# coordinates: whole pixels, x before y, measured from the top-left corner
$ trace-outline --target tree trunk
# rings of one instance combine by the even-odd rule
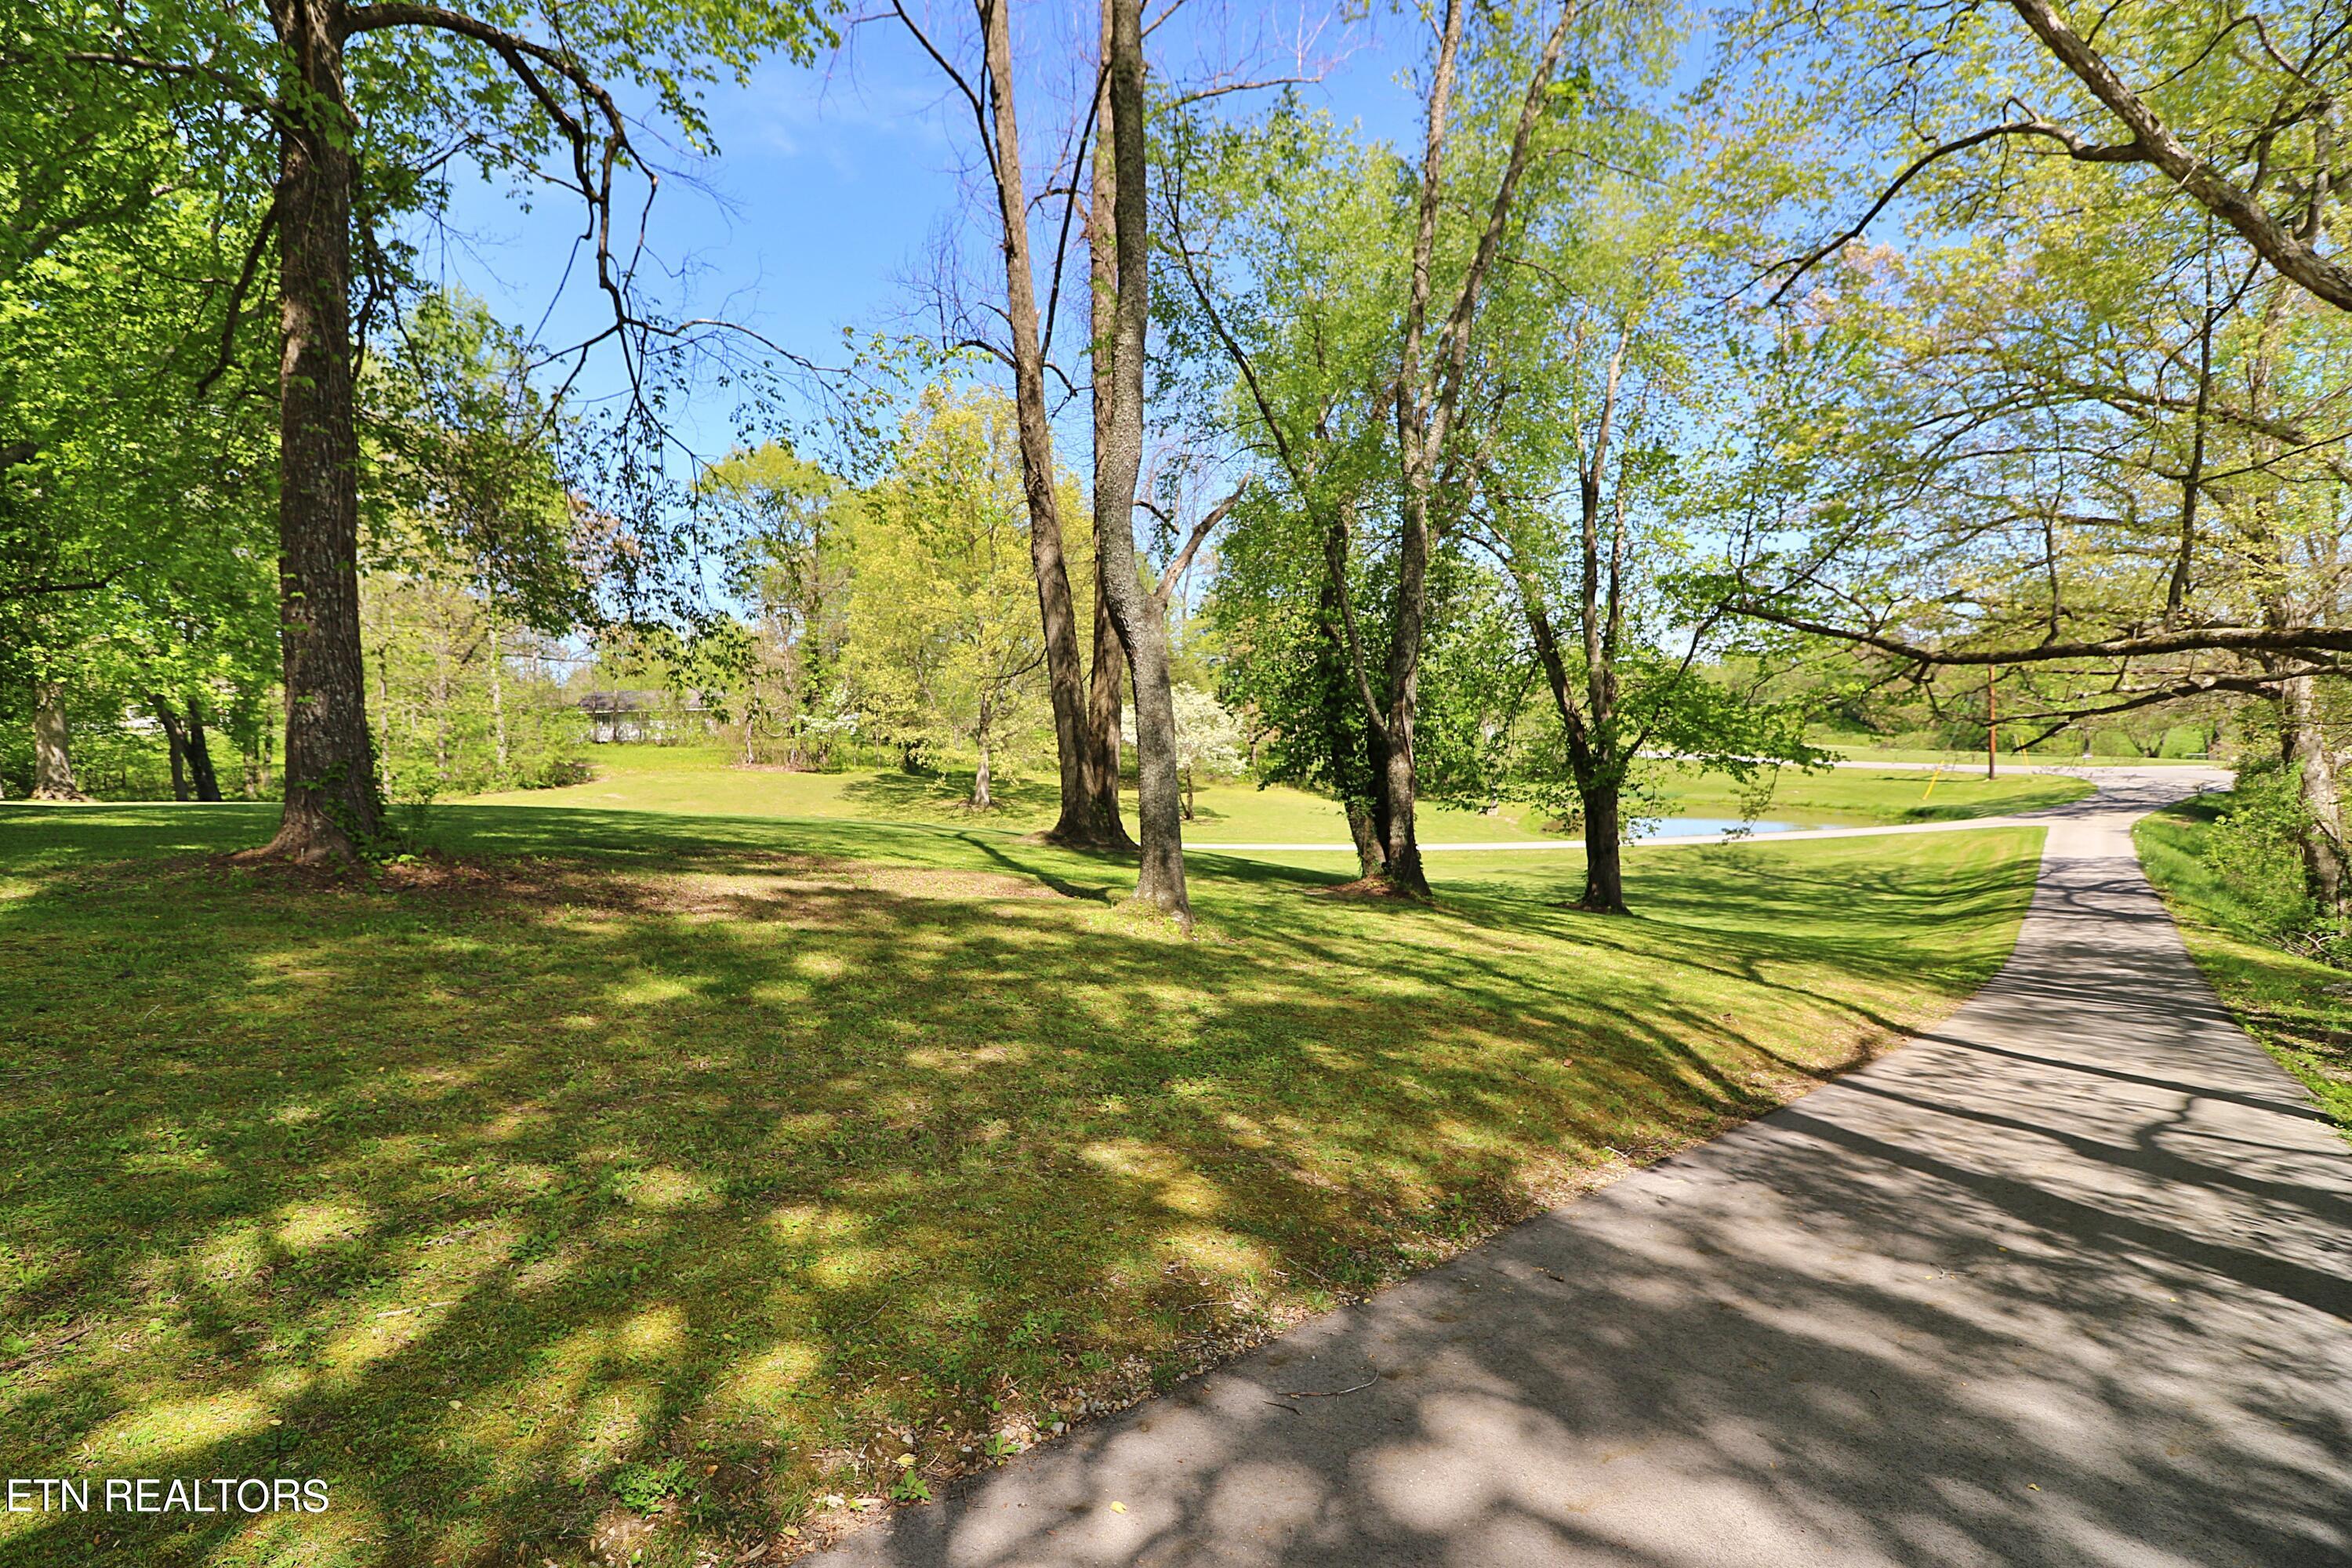
[[[1090,818],[1099,845],[1124,850],[1136,847],[1121,819],[1121,710],[1128,663],[1117,632],[1104,565],[1106,558],[1097,537],[1091,672],[1086,719],[1085,778]],[[1088,249],[1092,339],[1098,365],[1106,363],[1116,331],[1116,237],[1112,226],[1117,188],[1116,160],[1104,155],[1111,111],[1108,72],[1100,73],[1096,108],[1097,138],[1091,163],[1091,194],[1085,235]],[[1092,402],[1094,451],[1098,471],[1108,447],[1107,435],[1115,403],[1107,375],[1093,377]],[[1107,12],[1102,33],[1103,59],[1109,58],[1110,40]]]
[[[1112,616],[1132,666],[1137,720],[1140,849],[1137,900],[1191,925],[1181,845],[1181,809],[1164,599],[1143,586],[1133,537],[1132,516],[1142,453],[1144,377],[1148,310],[1144,76],[1139,0],[1105,0],[1112,118],[1108,132],[1115,156],[1116,320],[1108,368],[1097,363],[1097,379],[1108,369],[1116,401],[1103,428],[1107,443],[1097,462],[1096,533]]]
[[[35,770],[31,799],[47,801],[84,801],[87,797],[77,786],[70,760],[68,731],[60,685],[53,681],[42,681],[35,687]]]
[[[2317,710],[2316,677],[2307,674],[2293,676],[2282,683],[2280,708],[2284,760],[2295,775],[2301,800],[2308,817],[2300,840],[2308,892],[2328,916],[2341,919],[2347,912],[2347,885],[2341,795],[2334,763],[2326,745]]]
[[[1368,879],[1385,876],[1386,868],[1385,852],[1381,833],[1370,809],[1357,800],[1349,799],[1343,802],[1346,819],[1360,862],[1360,876]]]
[[[1446,0],[1427,105],[1422,177],[1395,403],[1401,464],[1400,533],[1384,711],[1368,715],[1381,731],[1384,851],[1389,882],[1400,891],[1425,897],[1429,891],[1417,845],[1413,732],[1417,713],[1418,667],[1424,627],[1430,537],[1429,510],[1438,449],[1443,440],[1444,409],[1433,408],[1421,359],[1433,284],[1434,247],[1443,193],[1443,157],[1455,63],[1465,25],[1463,0]]]
[[[202,802],[218,802],[223,799],[216,773],[209,751],[209,743],[200,700],[193,696],[188,701],[185,718],[185,748],[195,800]]]
[[[488,670],[493,728],[494,755],[498,781],[502,786],[509,781],[509,749],[503,698],[503,660],[500,630],[494,618],[488,628]],[[746,762],[751,762],[751,714],[747,706],[746,727]]]
[[[160,694],[150,697],[150,703],[166,737],[173,800],[183,802],[190,799],[185,763],[186,748],[181,722],[166,700]]]
[[[1585,815],[1586,885],[1580,907],[1592,912],[1627,914],[1622,879],[1622,823],[1621,793],[1617,784],[1595,783],[1588,786],[1580,781],[1580,794]]]
[[[1388,880],[1400,891],[1426,898],[1430,891],[1421,858],[1416,832],[1417,781],[1414,752],[1419,659],[1424,631],[1429,539],[1426,490],[1407,489],[1399,553],[1399,570],[1388,672],[1389,702],[1383,739],[1383,795],[1386,810],[1384,854]]]
[[[1027,198],[1021,163],[1008,0],[974,0],[982,32],[990,123],[995,143],[992,167],[997,188],[1007,287],[1007,315],[1014,372],[1015,405],[1030,528],[1031,559],[1039,598],[1059,769],[1060,815],[1046,837],[1057,843],[1084,845],[1097,842],[1087,778],[1082,672],[1055,489],[1055,470],[1027,224]]]
[[[1124,690],[1128,679],[1128,663],[1117,632],[1097,547],[1092,660],[1086,727],[1087,787],[1097,847],[1129,851],[1137,847],[1124,824],[1121,807],[1122,747],[1121,735]]]
[[[341,62],[341,0],[272,0],[271,19],[300,83],[282,122],[277,204],[281,321],[279,544],[281,642],[287,708],[284,816],[266,854],[302,861],[350,858],[357,843],[379,837],[383,824],[365,708],[357,581],[358,512],[349,289],[354,166]]]
[[[1324,575],[1318,590],[1318,618],[1325,638],[1320,671],[1323,722],[1330,755],[1328,776],[1341,802],[1363,879],[1385,879],[1387,871],[1385,795],[1387,775],[1376,732],[1349,720],[1362,717],[1360,700],[1355,690],[1352,646],[1343,622],[1354,509],[1353,501],[1341,501],[1329,512],[1323,551]]]
[[[436,649],[432,689],[436,790],[446,788],[450,782],[451,742],[450,715],[454,699],[453,685],[449,662],[445,649]]]
[[[977,738],[978,758],[971,803],[974,808],[986,809],[992,806],[991,754],[986,733],[983,730]]]

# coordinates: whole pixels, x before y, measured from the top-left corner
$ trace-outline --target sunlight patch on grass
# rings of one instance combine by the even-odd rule
[[[366,1208],[343,1202],[310,1202],[287,1205],[278,1210],[271,1233],[278,1247],[290,1252],[303,1251],[331,1240],[357,1237],[373,1224],[373,1215]]]
[[[265,1429],[270,1418],[271,1405],[250,1390],[230,1388],[191,1398],[147,1402],[93,1432],[77,1457],[93,1471],[124,1471],[139,1466],[167,1466],[173,1458],[215,1447],[227,1439],[254,1435]],[[142,1473],[164,1473],[152,1468]]]

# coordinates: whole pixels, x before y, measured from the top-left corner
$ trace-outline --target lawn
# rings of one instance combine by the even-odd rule
[[[2309,1089],[2315,1101],[2352,1138],[2352,973],[2288,952],[2263,939],[2266,925],[2245,898],[2204,855],[2217,803],[2200,798],[2148,817],[2135,831],[2144,867],[2173,913],[2191,952],[2226,1005],[2258,1041]]]
[[[1864,825],[1958,820],[2045,809],[2085,797],[2095,791],[2090,782],[2063,775],[2009,773],[1987,781],[1980,767],[1944,770],[1842,768],[1814,772],[1780,770],[1760,816],[1806,826]],[[1726,778],[1685,767],[1667,773],[1666,807],[1678,816],[1738,816],[1742,805],[1738,787]]]
[[[1633,854],[1630,920],[1573,913],[1576,856],[1446,856],[1434,909],[1323,897],[1342,873],[1201,854],[1192,862],[1202,931],[1188,942],[1116,907],[1132,868],[1041,848],[997,828],[685,812],[696,790],[767,788],[761,774],[635,784],[671,811],[446,805],[426,821],[441,854],[350,882],[232,866],[216,853],[263,838],[263,806],[0,807],[0,1468],[12,1476],[320,1477],[334,1504],[316,1516],[0,1514],[0,1557],[12,1564],[581,1564],[595,1550],[680,1568],[772,1542],[763,1563],[1099,1408],[1121,1404],[1587,1187],[1782,1102],[1958,1003],[2001,962],[2027,901],[2041,835],[2027,829]]]
[[[591,749],[597,777],[583,785],[480,796],[480,804],[589,807],[710,815],[990,826],[1021,833],[1045,828],[1054,821],[1055,796],[1051,780],[1024,779],[998,786],[999,808],[976,815],[967,805],[971,775],[964,773],[809,773],[736,766],[729,752],[716,747],[607,746]],[[1990,782],[1963,769],[1939,775],[1904,770],[1839,769],[1809,773],[1791,769],[1779,773],[1764,818],[1811,826],[1887,824],[2002,815],[2060,805],[2091,793],[2088,783],[2062,776],[2014,773]],[[1328,843],[1344,850],[1349,842],[1343,816],[1333,801],[1289,787],[1232,783],[1200,788],[1187,838],[1210,843]],[[1417,824],[1423,842],[1433,845],[1544,839],[1563,836],[1544,832],[1543,813],[1510,805],[1492,814],[1424,802]],[[1664,765],[1661,811],[1679,816],[1738,817],[1742,808],[1735,784],[1694,767]],[[1127,820],[1135,824],[1131,792]]]
[[[2213,764],[2207,758],[2178,756],[2147,756],[2105,753],[2091,754],[2053,749],[2038,752],[2002,751],[1998,760],[2000,772],[2045,766],[2090,767],[2209,766]],[[1943,764],[1957,769],[1975,769],[1980,775],[1986,758],[1982,747],[1967,750],[1867,745],[1833,739],[1811,742],[1843,758],[1856,761]]]

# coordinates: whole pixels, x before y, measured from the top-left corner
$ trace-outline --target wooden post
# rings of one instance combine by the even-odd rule
[[[1987,780],[1991,781],[1997,777],[1997,759],[1998,737],[1994,684],[1997,674],[1997,666],[1989,664],[1987,668],[1986,707],[1988,728],[1987,754]]]

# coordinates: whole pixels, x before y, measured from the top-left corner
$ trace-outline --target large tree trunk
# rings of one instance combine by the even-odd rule
[[[36,685],[34,723],[35,767],[31,799],[48,801],[82,801],[88,798],[77,786],[70,758],[68,724],[64,711],[62,688],[55,681],[44,681]]]
[[[284,816],[265,854],[300,861],[350,858],[357,843],[379,837],[383,822],[365,710],[357,573],[358,507],[349,289],[353,167],[341,59],[340,0],[273,0],[270,16],[302,89],[283,121],[277,198],[281,322],[279,547],[281,641],[287,708]]]
[[[1379,825],[1372,811],[1361,802],[1351,798],[1343,801],[1343,807],[1351,839],[1359,858],[1360,876],[1365,879],[1384,877],[1386,869],[1385,848]]]
[[[1341,802],[1363,880],[1386,880],[1386,771],[1376,731],[1360,721],[1365,717],[1354,679],[1352,644],[1344,624],[1346,586],[1354,511],[1352,501],[1335,505],[1327,522],[1318,612],[1325,640],[1319,671],[1322,713],[1332,787]]]
[[[184,745],[195,800],[202,802],[219,802],[223,798],[216,772],[209,750],[209,742],[200,700],[191,696],[186,708]]]
[[[1124,824],[1120,798],[1122,766],[1121,728],[1128,663],[1118,637],[1097,550],[1092,658],[1086,723],[1087,786],[1090,816],[1096,829],[1094,843],[1104,847],[1132,851],[1136,847]]]
[[[1613,783],[1584,784],[1580,781],[1580,794],[1585,815],[1586,885],[1580,907],[1595,912],[1622,914],[1628,913],[1623,893],[1622,797],[1619,786]]]
[[[1135,848],[1121,815],[1121,715],[1128,662],[1118,636],[1104,565],[1107,559],[1097,540],[1091,670],[1086,717],[1085,778],[1089,815],[1098,844],[1122,849]],[[1098,364],[1105,363],[1116,332],[1116,237],[1113,226],[1117,187],[1116,159],[1105,154],[1111,112],[1108,71],[1100,72],[1096,107],[1097,137],[1091,166],[1091,193],[1085,235],[1088,248],[1092,340]],[[1093,377],[1092,404],[1095,459],[1098,469],[1109,443],[1106,437],[1116,402],[1107,375]],[[1108,16],[1106,12],[1101,41],[1104,59],[1109,58]]]
[[[974,0],[982,32],[990,123],[994,142],[992,167],[997,188],[1007,289],[1007,316],[1014,373],[1015,405],[1030,528],[1031,562],[1038,593],[1059,769],[1060,814],[1046,837],[1058,844],[1092,845],[1098,841],[1087,776],[1084,683],[1055,487],[1055,470],[1027,224],[1027,200],[1021,160],[1008,0]]]
[[[1113,149],[1117,186],[1114,216],[1117,276],[1115,329],[1107,365],[1097,363],[1096,376],[1109,374],[1115,398],[1097,466],[1096,531],[1112,616],[1132,666],[1137,720],[1140,849],[1137,900],[1191,923],[1181,846],[1181,808],[1164,598],[1142,585],[1131,521],[1141,461],[1148,293],[1144,76],[1139,0],[1105,0],[1111,123],[1106,128]]]
[[[2296,777],[2300,796],[2308,818],[2300,840],[2308,892],[2327,914],[2339,919],[2347,913],[2347,883],[2341,793],[2333,758],[2327,748],[2317,708],[2316,677],[2306,674],[2291,677],[2282,683],[2280,710],[2284,761]]]
[[[1407,487],[1388,672],[1389,710],[1384,716],[1383,796],[1386,811],[1384,854],[1388,881],[1399,891],[1424,897],[1430,894],[1416,834],[1417,779],[1414,751],[1420,654],[1425,629],[1427,566],[1430,545],[1426,490]]]
[[[173,799],[181,803],[191,799],[186,774],[186,745],[180,720],[166,700],[159,695],[151,696],[150,702],[165,734]]]

